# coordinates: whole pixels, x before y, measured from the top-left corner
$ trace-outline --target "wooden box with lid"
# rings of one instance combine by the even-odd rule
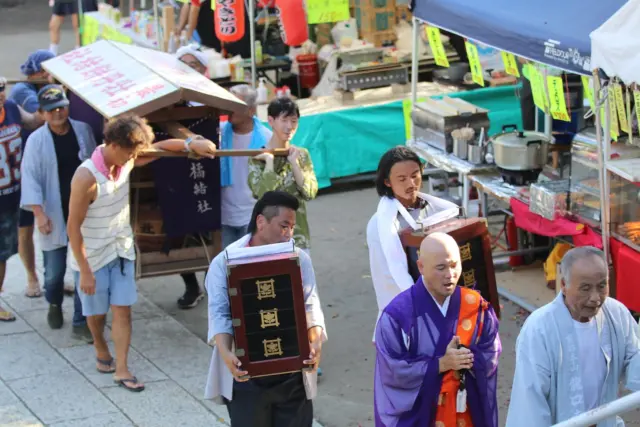
[[[491,247],[491,242],[486,219],[482,218],[473,218],[463,219],[459,218],[448,220],[425,229],[416,231],[409,229],[401,231],[400,236],[401,242],[407,256],[410,275],[416,282],[420,275],[417,266],[420,244],[425,237],[434,232],[442,232],[448,234],[455,239],[460,248],[462,271],[458,285],[475,289],[491,304],[497,316],[500,317],[500,307]]]
[[[234,332],[236,355],[242,363],[242,368],[247,371],[249,377],[258,377],[303,371],[307,368],[303,361],[308,359],[310,351],[302,279],[299,258],[292,245],[292,252],[257,256],[228,260],[227,267],[228,288]]]

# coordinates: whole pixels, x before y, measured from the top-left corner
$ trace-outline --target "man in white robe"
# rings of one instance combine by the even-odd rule
[[[391,149],[382,156],[377,170],[376,187],[380,199],[377,210],[368,223],[366,234],[370,263],[370,270],[379,308],[378,317],[395,296],[413,286],[416,280],[410,275],[406,254],[403,249],[399,235],[400,231],[409,227],[415,230],[421,230],[424,222],[437,213],[440,220],[456,217],[459,212],[458,206],[451,202],[421,193],[423,164],[416,153],[403,145]]]
[[[608,269],[601,251],[592,247],[578,247],[566,253],[561,263],[562,291],[555,300],[532,313],[523,326],[516,343],[516,366],[506,427],[543,427],[550,426],[617,399],[620,381],[624,378],[626,388],[633,391],[640,390],[640,352],[638,326],[627,308],[618,301],[608,297]],[[625,426],[621,419],[615,417],[599,422],[598,427]]]

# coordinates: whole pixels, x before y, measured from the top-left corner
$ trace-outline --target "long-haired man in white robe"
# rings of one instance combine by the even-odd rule
[[[422,229],[421,223],[428,217],[436,213],[447,214],[451,217],[457,216],[459,211],[457,205],[448,201],[421,193],[423,165],[417,154],[408,147],[398,146],[389,150],[381,157],[377,171],[376,188],[380,199],[377,210],[368,223],[366,234],[370,263],[370,270],[379,308],[378,319],[386,306],[399,293],[412,287],[416,280],[410,275],[407,257],[400,242],[399,232],[405,228]]]
[[[561,263],[562,291],[555,300],[532,313],[523,326],[516,343],[516,367],[506,427],[535,427],[550,426],[617,399],[621,379],[625,378],[625,387],[633,391],[640,390],[640,355],[638,325],[624,305],[609,297],[608,271],[602,251],[592,247],[577,247],[566,253]],[[620,418],[615,417],[597,423],[598,427],[625,426]]]

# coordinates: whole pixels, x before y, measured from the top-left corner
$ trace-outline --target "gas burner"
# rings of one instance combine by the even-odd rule
[[[508,169],[498,168],[499,171],[504,181],[509,184],[515,186],[524,186],[536,182],[538,177],[542,170],[541,169],[521,171],[507,170]]]

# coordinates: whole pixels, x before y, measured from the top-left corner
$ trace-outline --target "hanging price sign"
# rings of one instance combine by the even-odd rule
[[[503,62],[505,67],[505,71],[509,74],[516,77],[520,78],[520,75],[515,57],[513,54],[506,52],[501,52]]]
[[[626,111],[623,92],[622,87],[619,83],[615,83],[614,85],[615,101],[620,128],[624,132],[629,133],[629,128]],[[612,120],[615,120],[615,117],[612,117]]]
[[[483,87],[485,86],[483,72],[479,57],[478,52],[476,45],[468,41],[465,41],[465,45],[472,74],[473,81],[477,84]]]
[[[308,24],[312,24],[331,23],[335,22],[346,21],[350,19],[349,0],[306,0]]]
[[[545,88],[544,81],[544,77],[536,67],[530,64],[527,64],[528,70],[527,74],[528,74],[531,87],[532,93],[536,107],[545,112],[549,111],[548,110],[548,104],[549,104]]]
[[[426,26],[426,33],[429,43],[432,52],[434,56],[435,62],[438,66],[444,67],[448,67],[450,66],[441,38],[440,30],[436,27]]]
[[[583,92],[585,97],[588,99],[591,109],[595,111],[595,101],[593,91],[591,87],[590,80],[590,78],[586,76],[582,76],[581,78],[583,87]]]
[[[411,137],[411,131],[412,123],[411,114],[413,105],[411,99],[405,99],[402,103],[403,115],[404,119],[405,131],[406,140],[409,140]],[[427,98],[418,98],[416,102],[425,102]]]
[[[636,89],[633,92],[634,101],[636,108],[635,107],[636,112],[636,116],[638,125],[640,128],[640,91]]]
[[[567,112],[565,97],[563,90],[563,82],[562,77],[554,76],[547,76],[547,82],[550,105],[550,113],[554,119],[570,122],[571,120]]]
[[[618,139],[619,132],[617,116],[617,109],[615,99],[615,95],[614,90],[610,85],[608,88],[609,111],[610,113],[610,135],[613,140],[617,141]]]

